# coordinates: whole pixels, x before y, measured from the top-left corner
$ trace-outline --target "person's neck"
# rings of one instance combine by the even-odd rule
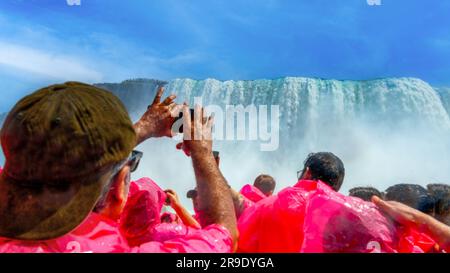
[[[117,222],[120,218],[120,213],[116,212],[118,211],[118,209],[109,207],[107,207],[97,214],[101,215],[101,216]]]

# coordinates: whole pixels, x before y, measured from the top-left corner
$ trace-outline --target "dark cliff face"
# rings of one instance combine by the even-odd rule
[[[156,91],[159,86],[167,84],[167,82],[159,80],[151,79],[136,79],[134,80],[130,80],[124,81],[120,83],[105,83],[93,84],[96,86],[110,91],[120,98],[125,105],[133,119],[137,119],[139,114],[137,111],[142,109],[146,109],[149,104],[151,104],[156,93]]]
[[[2,113],[4,114],[0,114],[0,126],[2,126],[5,119],[6,119],[7,115],[7,113]]]

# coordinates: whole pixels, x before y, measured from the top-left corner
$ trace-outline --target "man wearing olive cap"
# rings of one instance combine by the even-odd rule
[[[19,101],[9,114],[1,131],[1,142],[6,162],[0,177],[0,252],[227,252],[232,251],[236,236],[236,224],[234,218],[227,210],[232,206],[231,199],[226,193],[226,182],[218,169],[214,167],[211,148],[212,144],[209,139],[193,140],[186,138],[185,143],[193,152],[192,159],[201,195],[204,215],[202,223],[206,228],[188,236],[165,243],[150,242],[135,248],[129,247],[113,219],[119,218],[127,198],[130,173],[135,170],[142,154],[132,150],[137,144],[151,137],[171,136],[170,129],[174,119],[170,112],[176,108],[172,95],[161,103],[162,89],[158,91],[155,100],[141,119],[133,125],[122,103],[110,92],[83,83],[69,82],[39,90]],[[211,122],[203,126],[197,118],[191,126],[190,112],[185,105],[183,111],[188,135],[192,128],[202,128],[201,134],[210,134]]]

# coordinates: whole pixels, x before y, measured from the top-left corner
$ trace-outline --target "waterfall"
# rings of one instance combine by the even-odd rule
[[[121,99],[135,121],[144,112],[152,101],[158,86],[165,85],[167,95],[173,93],[178,96],[177,102],[188,101],[192,106],[195,97],[201,97],[204,106],[215,105],[224,108],[228,105],[256,106],[277,105],[280,111],[279,149],[269,152],[260,151],[257,141],[216,141],[213,149],[221,151],[221,169],[232,186],[238,189],[245,183],[252,183],[254,178],[261,173],[272,174],[278,181],[277,190],[296,183],[296,171],[301,169],[303,161],[310,152],[330,151],[341,157],[345,164],[347,173],[342,192],[346,194],[348,189],[354,186],[372,185],[382,190],[395,183],[450,183],[450,137],[450,88],[434,88],[422,80],[413,78],[392,78],[363,81],[345,81],[297,77],[288,77],[270,80],[233,81],[180,79],[165,81],[145,79],[128,80],[121,83],[102,83],[97,86],[110,90]],[[191,162],[174,147],[179,139],[166,139],[149,140],[137,148],[144,151],[144,158],[136,176],[149,176],[166,188],[175,188],[183,199],[186,191],[195,185]]]

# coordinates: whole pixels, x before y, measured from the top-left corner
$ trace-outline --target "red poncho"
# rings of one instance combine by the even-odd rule
[[[247,184],[240,190],[240,194],[241,194],[248,199],[255,203],[267,198],[267,196],[257,188],[252,185],[248,184]]]
[[[212,225],[202,229],[196,229],[188,228],[183,225],[171,224],[160,224],[160,212],[165,195],[159,187],[151,180],[146,178],[133,182],[130,186],[130,195],[121,219],[120,224],[96,213],[92,213],[72,232],[56,239],[44,241],[23,241],[0,238],[0,253],[120,253],[135,252],[158,253],[226,253],[232,251],[232,241],[230,231],[219,225]]]
[[[240,218],[238,223],[240,235],[239,252],[354,252],[429,252],[435,244],[431,238],[410,228],[404,229],[399,229],[396,224],[386,217],[371,202],[365,202],[358,198],[349,197],[336,192],[323,182],[318,181],[299,181],[295,186],[286,188],[277,195],[264,199],[246,210]]]

